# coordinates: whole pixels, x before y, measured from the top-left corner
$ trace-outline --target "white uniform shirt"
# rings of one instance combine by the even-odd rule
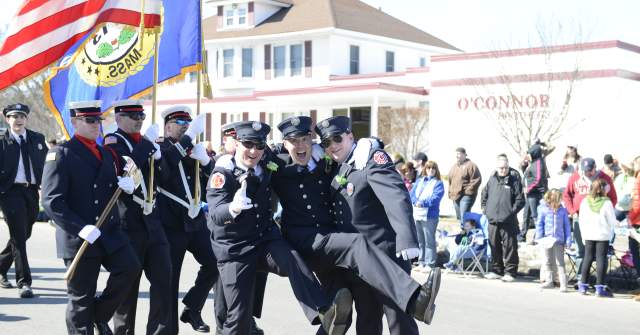
[[[19,157],[16,177],[14,183],[27,183],[23,161],[21,151],[19,151],[20,155]],[[13,130],[10,130],[10,134],[19,145],[22,145],[20,138],[21,135],[23,136],[24,140],[28,142],[26,130],[21,134],[15,133]],[[31,179],[32,183],[35,182],[35,176],[33,170],[33,166],[34,165],[30,164],[31,175]]]

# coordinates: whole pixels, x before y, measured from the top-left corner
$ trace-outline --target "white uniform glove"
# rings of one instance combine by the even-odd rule
[[[400,257],[404,260],[410,260],[416,258],[418,258],[420,254],[420,250],[417,248],[409,248],[403,250],[396,254],[396,255],[399,259]]]
[[[134,178],[128,177],[130,176],[122,177],[118,176],[118,185],[125,193],[129,194],[133,194],[133,193],[135,189],[135,183],[133,179]]]
[[[249,209],[253,207],[251,199],[246,196],[247,183],[244,179],[241,183],[241,187],[236,192],[234,196],[232,201],[229,206],[229,212],[234,218],[239,215],[241,211]]]
[[[96,226],[92,225],[85,225],[78,234],[78,236],[85,240],[91,244],[92,244],[100,237],[101,233],[101,232]]]
[[[313,144],[312,145],[312,150],[311,155],[313,159],[317,162],[320,161],[325,154],[325,152],[324,150],[319,144],[315,143]]]
[[[158,161],[159,160],[160,160],[162,156],[161,154],[161,150],[159,144],[158,144],[154,142],[153,141],[153,145],[156,150],[153,155],[154,160]]]
[[[189,127],[185,133],[185,135],[188,135],[192,140],[195,139],[200,134],[204,132],[206,120],[206,114],[200,114],[193,120],[189,126]]]
[[[374,146],[374,141],[377,147],[377,141],[366,138],[363,138],[358,141],[354,150],[352,158],[354,162],[355,169],[359,170],[363,169],[366,165],[369,159],[369,154],[371,150]]]
[[[204,166],[208,165],[211,159],[207,153],[203,143],[198,143],[196,144],[195,144],[191,151],[190,157],[199,161],[202,166]]]
[[[156,141],[159,137],[160,132],[160,128],[158,124],[151,124],[147,129],[144,134],[145,137],[150,141],[154,143],[156,143]]]

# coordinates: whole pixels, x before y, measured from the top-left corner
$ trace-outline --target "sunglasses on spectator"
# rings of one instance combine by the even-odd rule
[[[136,121],[145,120],[146,116],[147,115],[143,112],[139,112],[135,113],[125,113],[125,117],[126,116],[131,119]]]
[[[266,143],[264,142],[243,141],[242,141],[241,140],[241,144],[247,149],[251,149],[255,148],[257,150],[264,150],[266,147]]]
[[[327,148],[333,143],[331,142],[340,143],[343,141],[342,135],[333,135],[331,136],[326,138],[322,140],[320,144],[322,148]]]
[[[172,121],[174,123],[181,126],[188,125],[189,125],[191,121],[189,120],[180,119],[176,119]]]

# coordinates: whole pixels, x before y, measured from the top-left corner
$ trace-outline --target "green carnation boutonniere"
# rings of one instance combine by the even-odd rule
[[[267,169],[273,172],[277,171],[278,170],[278,166],[275,162],[271,161],[266,165]]]
[[[322,158],[324,159],[327,164],[331,164],[332,163],[332,159],[329,155],[325,154]]]
[[[335,178],[337,182],[338,182],[340,186],[343,186],[347,184],[347,178],[341,175],[337,175]]]

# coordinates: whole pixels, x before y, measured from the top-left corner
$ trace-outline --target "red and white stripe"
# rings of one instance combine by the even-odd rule
[[[9,27],[6,37],[0,46],[0,90],[6,88],[54,63],[64,55],[70,47],[98,24],[107,22],[120,23],[135,26],[140,25],[140,15],[142,7],[142,0],[26,0],[19,10]],[[155,27],[161,24],[161,8],[162,0],[144,0],[144,19],[145,27]]]

